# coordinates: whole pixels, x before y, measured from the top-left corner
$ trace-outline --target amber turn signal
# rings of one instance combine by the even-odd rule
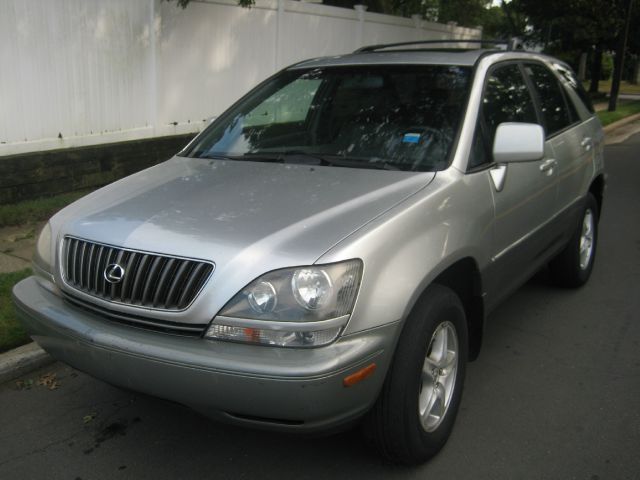
[[[376,369],[376,365],[377,364],[373,363],[369,365],[348,376],[343,379],[343,387],[350,387],[358,383],[372,375]]]

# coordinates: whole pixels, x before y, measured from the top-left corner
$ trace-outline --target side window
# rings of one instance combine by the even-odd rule
[[[495,69],[487,79],[482,107],[484,120],[488,129],[488,137],[492,140],[498,125],[504,122],[520,122],[537,123],[534,105],[529,91],[519,68],[515,63]]]
[[[558,80],[545,66],[537,64],[526,64],[525,69],[533,83],[538,96],[547,136],[550,136],[570,126],[577,118],[575,111],[571,112],[568,108],[565,98]]]
[[[495,69],[488,75],[483,96],[480,117],[472,150],[469,166],[471,168],[490,162],[494,135],[499,124],[506,122],[515,122],[538,123],[533,102],[529,90],[518,65],[514,64],[509,64]]]

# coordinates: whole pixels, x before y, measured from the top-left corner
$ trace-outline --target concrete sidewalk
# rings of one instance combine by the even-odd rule
[[[26,224],[28,225],[6,227],[0,228],[0,273],[7,273],[24,269],[29,267],[37,239],[37,235],[41,228],[41,224]]]
[[[34,342],[27,344],[4,353],[0,354],[0,384],[11,380],[28,373],[35,369],[48,365],[54,361],[51,357]]]
[[[622,119],[609,125],[604,127],[605,137],[605,144],[608,145],[622,143],[631,136],[639,132],[640,132],[640,113]]]
[[[0,273],[8,273],[23,270],[30,267],[38,233],[42,226],[41,222],[25,225],[0,228]],[[51,357],[35,343],[31,343],[0,354],[0,384],[14,379],[35,369],[53,362]]]

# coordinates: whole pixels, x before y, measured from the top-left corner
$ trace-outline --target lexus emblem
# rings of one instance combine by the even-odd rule
[[[104,277],[106,281],[112,284],[116,284],[121,282],[125,275],[125,271],[123,267],[117,264],[110,264],[105,268],[104,273]]]

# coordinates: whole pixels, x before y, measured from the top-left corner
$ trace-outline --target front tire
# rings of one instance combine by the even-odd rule
[[[595,258],[598,233],[598,220],[599,214],[597,201],[590,192],[586,197],[586,202],[582,212],[581,221],[564,250],[550,262],[549,267],[554,280],[559,286],[574,288],[584,285],[590,277]]]
[[[458,296],[449,288],[439,285],[432,285],[427,289],[406,321],[394,357],[378,400],[364,421],[364,432],[367,439],[386,459],[396,463],[409,464],[421,463],[432,457],[443,447],[451,433],[461,399],[468,352],[468,340],[467,325],[464,308]]]

